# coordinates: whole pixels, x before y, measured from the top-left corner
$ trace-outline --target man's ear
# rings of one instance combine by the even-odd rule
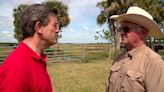
[[[42,33],[42,27],[40,22],[36,22],[35,24],[35,28],[34,26],[36,32],[40,34]]]

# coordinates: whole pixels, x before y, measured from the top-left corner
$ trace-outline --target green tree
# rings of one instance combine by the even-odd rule
[[[67,26],[70,22],[70,19],[68,13],[68,6],[59,1],[55,0],[51,1],[47,1],[42,3],[48,6],[48,7],[57,9],[58,11],[58,18],[59,20],[58,21],[60,25],[60,29],[62,29],[62,28]]]
[[[23,12],[27,5],[19,5],[16,9],[15,7],[13,11],[14,15],[13,13],[14,21],[13,23],[15,28],[14,29],[14,37],[19,41],[23,38],[22,35],[21,29],[20,26],[20,17],[22,12]]]
[[[125,13],[127,9],[129,4],[130,4],[129,1],[130,0],[126,0],[126,2],[123,0],[106,0],[108,1],[104,1],[97,3],[97,8],[98,6],[101,10],[101,11],[97,18],[97,24],[101,26],[102,24],[106,23],[108,24],[110,29],[110,33],[113,34],[114,44],[115,47],[114,52],[114,56],[116,56],[120,48],[120,32],[116,30],[118,29],[113,26],[117,24],[112,20],[109,20],[109,17],[113,15],[117,15],[120,14]]]
[[[54,8],[58,10],[58,17],[59,21],[58,19],[60,30],[63,30],[61,29],[65,27],[70,23],[70,19],[68,13],[68,6],[59,1],[55,0],[51,1],[53,0],[49,1],[46,1],[41,4],[44,4],[53,9]],[[20,18],[21,14],[25,9],[27,6],[28,5],[20,5],[16,8],[14,8],[13,12],[14,10],[13,18],[14,16],[14,23],[13,23],[15,28],[14,29],[14,37],[19,41],[23,40],[22,39],[22,34],[20,26]],[[61,35],[60,36],[61,38]]]
[[[113,36],[109,31],[109,30],[102,29],[104,30],[100,31],[102,30],[96,31],[97,36],[96,34],[95,36],[95,40],[98,40],[99,38],[104,39],[108,41],[108,43],[113,43]],[[111,50],[112,46],[111,44],[108,44],[108,56],[110,59],[113,58],[113,54]]]

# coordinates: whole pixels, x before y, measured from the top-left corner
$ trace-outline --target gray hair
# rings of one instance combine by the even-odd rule
[[[33,36],[34,32],[35,34],[35,29],[34,29],[36,22],[40,21],[38,22],[40,22],[42,26],[46,26],[48,24],[49,20],[49,14],[53,13],[53,14],[57,15],[57,10],[55,9],[51,9],[46,6],[47,5],[37,4],[33,4],[29,6],[28,6],[22,14],[21,19],[21,28],[23,36],[23,40],[24,39],[28,37]]]

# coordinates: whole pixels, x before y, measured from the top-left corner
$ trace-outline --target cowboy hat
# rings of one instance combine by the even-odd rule
[[[155,38],[159,38],[162,37],[162,31],[161,33],[159,26],[155,23],[157,22],[153,21],[153,17],[146,11],[136,6],[131,6],[133,7],[129,7],[128,12],[127,10],[126,14],[116,15],[111,16],[110,19],[112,19],[120,21],[127,21],[135,23],[144,27],[149,31],[149,35],[155,37]]]

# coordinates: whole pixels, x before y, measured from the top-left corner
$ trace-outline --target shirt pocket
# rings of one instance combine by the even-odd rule
[[[128,70],[126,74],[127,75],[129,79],[136,81],[140,81],[139,80],[141,81],[141,77],[143,76],[143,73],[134,71],[132,70]]]
[[[123,81],[122,85],[124,89],[129,90],[124,92],[144,92],[144,85],[143,80],[144,82],[143,77],[143,73],[132,70],[128,70],[126,73],[125,78]]]
[[[110,79],[109,79],[111,84],[113,84],[114,85],[119,75],[118,71],[119,71],[121,66],[119,65],[113,65],[111,68],[110,75]]]

